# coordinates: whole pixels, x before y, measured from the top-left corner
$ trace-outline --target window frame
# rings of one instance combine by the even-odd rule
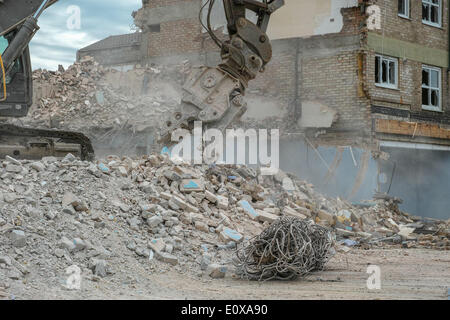
[[[421,88],[421,100],[422,100],[423,90],[424,88],[429,89],[429,95],[430,95],[431,94],[431,90],[436,90],[436,88],[439,92],[438,98],[439,100],[439,105],[440,106],[436,107],[429,105],[425,105],[421,101],[422,109],[423,110],[439,112],[442,112],[442,68],[427,65],[423,64],[422,67],[422,76],[424,69],[426,69],[439,72],[438,73],[438,88],[434,87],[431,87],[431,79],[430,79],[428,87],[423,84],[423,78],[420,80],[422,81]],[[429,96],[429,100],[430,100],[430,96]]]
[[[382,79],[382,64],[383,60],[386,60],[390,62],[394,62],[395,66],[395,84],[386,83],[382,83],[382,82],[378,83],[376,82],[376,78],[375,76],[374,83],[375,81],[375,86],[383,88],[394,89],[398,90],[399,86],[399,62],[398,58],[387,56],[380,54],[376,54],[375,57],[374,68],[376,65],[376,59],[380,57],[379,71],[378,69],[379,75],[379,79]],[[388,73],[389,75],[389,71],[388,69]]]
[[[0,54],[4,55],[2,54],[5,52],[9,45],[9,42],[6,37],[2,36],[0,36]]]
[[[422,17],[422,23],[429,26],[440,28],[442,28],[442,23],[443,15],[442,10],[443,12],[442,0],[437,0],[439,1],[438,5],[432,3],[432,0],[422,0],[422,7],[424,3],[430,6],[430,8],[433,6],[438,6],[439,10],[438,11],[438,17],[439,21],[440,22],[436,23],[426,20]]]
[[[406,14],[405,14],[398,12],[398,16],[402,18],[410,19],[410,0],[400,0],[404,2],[405,6],[405,8]]]

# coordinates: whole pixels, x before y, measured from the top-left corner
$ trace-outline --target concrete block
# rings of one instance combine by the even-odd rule
[[[164,250],[166,247],[166,246],[165,242],[161,239],[153,239],[148,243],[148,247],[153,250],[153,251],[158,253],[164,251]]]
[[[158,216],[154,216],[152,217],[147,220],[147,224],[151,227],[155,227],[161,224],[163,221],[162,217]]]
[[[215,195],[209,191],[207,190],[205,190],[204,194],[207,200],[208,200],[212,203],[217,203],[218,199],[217,199],[216,195]]]
[[[226,274],[227,270],[227,267],[216,264],[211,264],[207,267],[206,274],[208,275],[212,278],[217,279],[224,278]]]
[[[263,211],[259,210],[256,210],[257,214],[258,214],[257,219],[258,221],[263,222],[267,222],[271,223],[279,219],[279,216]]]
[[[202,180],[198,179],[183,179],[180,184],[180,188],[179,186],[180,191],[185,193],[192,192],[202,192],[205,190],[205,186]]]
[[[223,210],[227,210],[229,205],[229,202],[227,197],[218,195],[217,198],[217,206],[218,208]]]
[[[26,244],[26,237],[25,233],[21,230],[13,230],[10,235],[10,238],[12,242],[12,245],[17,248],[24,247]]]
[[[219,234],[219,238],[223,241],[227,243],[230,241],[239,242],[241,242],[243,239],[243,235],[242,235],[238,232],[235,230],[225,227],[224,227],[222,231]]]
[[[167,263],[168,263],[174,266],[178,264],[178,258],[175,256],[171,254],[164,252],[158,252],[160,253],[155,253],[156,258],[161,261]]]

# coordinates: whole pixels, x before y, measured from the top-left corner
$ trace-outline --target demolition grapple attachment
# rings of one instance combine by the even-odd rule
[[[272,47],[266,32],[271,14],[284,5],[284,0],[264,0],[260,1],[252,0],[223,0],[229,37],[228,41],[221,41],[211,29],[211,14],[216,0],[207,0],[202,9],[208,6],[207,21],[206,26],[201,22],[215,43],[220,47],[222,63],[215,67],[205,67],[195,68],[189,76],[183,88],[182,104],[176,112],[168,116],[161,127],[159,141],[164,142],[170,141],[171,132],[179,128],[192,130],[194,121],[202,121],[204,128],[215,128],[223,131],[233,122],[241,117],[246,112],[246,104],[244,100],[245,91],[248,86],[249,81],[255,78],[259,72],[263,72],[266,65],[272,59]],[[248,10],[253,11],[256,15],[256,21],[247,20],[246,14]]]

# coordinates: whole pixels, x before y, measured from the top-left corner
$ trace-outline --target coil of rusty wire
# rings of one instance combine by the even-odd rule
[[[333,240],[331,232],[326,228],[315,224],[311,221],[303,220],[293,217],[288,217],[284,216],[274,222],[258,236],[245,243],[237,250],[236,255],[235,264],[238,272],[242,278],[261,281],[276,280],[293,280],[299,277],[304,277],[314,271],[322,270],[331,257],[332,253]]]

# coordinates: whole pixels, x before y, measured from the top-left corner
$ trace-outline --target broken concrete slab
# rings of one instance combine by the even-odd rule
[[[148,243],[148,247],[154,251],[154,252],[158,253],[163,252],[166,247],[166,243],[162,240],[164,239],[153,239]]]
[[[176,266],[178,263],[179,262],[177,257],[173,255],[166,252],[156,252],[155,255],[157,259],[163,262],[168,263],[174,266]]]
[[[238,243],[242,241],[243,239],[243,235],[236,231],[227,227],[224,227],[222,231],[220,232],[219,236],[222,241],[225,242],[233,241]]]
[[[9,164],[5,167],[5,171],[11,173],[20,173],[22,171],[22,167],[19,165],[12,164]]]
[[[219,195],[217,195],[217,206],[218,208],[223,210],[227,210],[229,206],[229,201],[227,197]]]
[[[70,205],[74,207],[78,206],[80,203],[79,199],[71,192],[66,192],[64,195],[61,203],[64,208],[69,206]]]
[[[211,264],[207,267],[206,272],[206,274],[210,277],[214,279],[219,279],[224,278],[227,272],[227,268],[228,267],[217,264]]]
[[[258,214],[257,212],[249,202],[245,200],[242,200],[237,203],[240,205],[240,206],[244,211],[251,219],[256,220],[258,219]]]
[[[205,190],[204,194],[206,198],[207,199],[212,203],[216,204],[218,200],[216,195],[215,195],[209,191],[207,190]]]
[[[283,210],[283,214],[286,215],[287,215],[300,218],[301,219],[305,219],[309,218],[307,216],[302,214],[303,213],[298,212],[295,210],[287,206],[285,206]]]
[[[257,220],[261,222],[267,222],[271,223],[279,219],[279,216],[275,215],[265,211],[260,210],[256,210],[257,214]]]
[[[205,190],[205,186],[203,181],[199,179],[183,179],[180,184],[179,188],[181,192],[187,193],[192,192],[202,192]]]
[[[10,239],[14,247],[19,248],[26,246],[27,240],[25,233],[21,230],[12,230],[10,235]]]

